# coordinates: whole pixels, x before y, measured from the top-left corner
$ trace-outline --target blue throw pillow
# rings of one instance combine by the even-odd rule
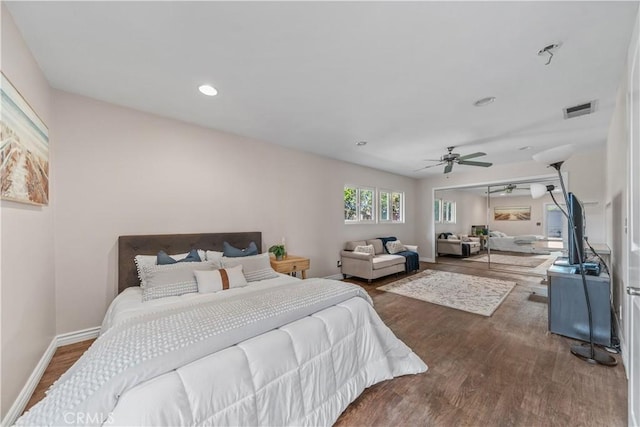
[[[163,251],[159,251],[157,255],[157,265],[164,265],[173,264],[181,262],[200,262],[202,261],[196,249],[192,249],[186,257],[180,260],[176,260]]]
[[[254,255],[258,255],[258,249],[255,242],[251,242],[247,248],[241,249],[236,248],[231,245],[225,241],[223,244],[223,255],[226,257],[241,257]]]

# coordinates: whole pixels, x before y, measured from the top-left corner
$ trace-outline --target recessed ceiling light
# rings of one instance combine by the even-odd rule
[[[491,96],[490,97],[486,97],[478,100],[474,102],[474,106],[479,107],[485,106],[490,104],[494,102],[496,99],[495,97]]]
[[[213,86],[205,84],[198,87],[199,91],[205,95],[210,96],[214,96],[218,94],[218,92]]]
[[[524,147],[520,147],[519,150],[522,151],[529,150],[533,147],[529,146],[522,146]]]
[[[365,146],[367,143],[367,141],[359,141],[355,143],[357,144],[355,145],[360,146]]]

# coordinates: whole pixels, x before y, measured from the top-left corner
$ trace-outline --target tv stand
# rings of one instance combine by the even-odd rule
[[[547,272],[549,290],[548,295],[548,328],[550,332],[584,341],[589,341],[589,326],[587,309],[581,275],[575,273],[575,267],[553,265]],[[586,276],[592,311],[594,343],[609,347],[612,346],[612,332],[610,293],[610,277],[604,272],[598,276],[590,275]]]

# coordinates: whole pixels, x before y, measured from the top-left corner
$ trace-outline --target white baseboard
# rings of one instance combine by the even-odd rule
[[[93,327],[78,331],[61,334],[56,337],[56,341],[57,347],[73,344],[90,339],[97,338],[100,332],[101,327]]]
[[[2,426],[10,426],[14,424],[17,419],[22,413],[36,388],[40,380],[51,360],[57,348],[57,337],[54,337],[41,358],[11,407],[2,421]]]
[[[58,335],[54,337],[29,377],[26,383],[2,421],[2,426],[12,426],[20,415],[21,415],[35,390],[58,347],[76,343],[98,337],[100,331],[100,327],[94,327]]]
[[[324,277],[327,279],[341,280],[343,279],[343,275],[341,274],[335,274],[333,275]]]
[[[435,263],[435,258],[431,258],[421,257],[420,256],[419,261],[424,262]]]

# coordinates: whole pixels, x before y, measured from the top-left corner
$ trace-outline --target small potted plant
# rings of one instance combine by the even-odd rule
[[[275,245],[271,246],[268,250],[269,252],[274,254],[277,261],[283,260],[282,259],[286,252],[285,250],[285,246],[281,244],[277,245]]]

